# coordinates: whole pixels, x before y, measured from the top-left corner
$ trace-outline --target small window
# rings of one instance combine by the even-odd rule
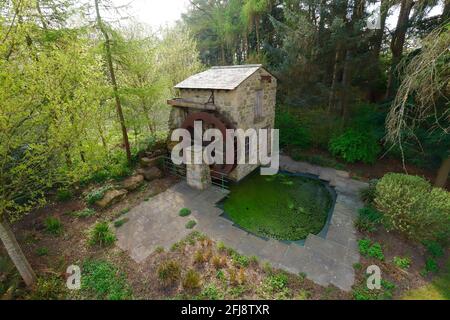
[[[257,90],[256,93],[255,112],[255,119],[259,119],[263,117],[263,90]]]

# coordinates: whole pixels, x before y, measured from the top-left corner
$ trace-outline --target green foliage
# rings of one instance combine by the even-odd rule
[[[286,112],[279,112],[276,117],[275,127],[280,130],[280,134],[279,141],[281,147],[292,146],[302,148],[306,148],[310,146],[311,142],[311,138],[309,134],[299,120],[292,115]]]
[[[191,215],[191,210],[187,208],[184,208],[180,210],[179,215],[179,216],[183,217],[187,217],[187,216]]]
[[[200,288],[201,284],[201,278],[200,274],[196,271],[190,268],[184,276],[182,283],[184,289],[188,291],[193,291]]]
[[[61,278],[56,276],[51,276],[47,277],[39,277],[37,281],[36,285],[30,297],[33,300],[60,300],[64,298],[64,286],[65,284]]]
[[[42,248],[38,248],[36,251],[36,253],[37,255],[42,257],[43,256],[47,256],[49,252],[49,249],[46,247],[40,247]]]
[[[71,213],[71,215],[77,218],[88,218],[92,217],[96,215],[96,211],[93,209],[89,208],[85,208],[85,209]]]
[[[197,224],[198,223],[194,220],[191,220],[186,223],[186,228],[189,229],[193,229]]]
[[[360,253],[365,256],[371,257],[382,261],[384,260],[384,256],[381,245],[378,243],[374,243],[369,239],[361,239],[363,240],[359,240],[358,244]]]
[[[311,164],[320,166],[325,167],[334,168],[338,170],[345,170],[345,165],[339,163],[336,159],[320,155],[307,155],[303,154],[301,149],[293,148],[295,149],[292,149],[288,150],[288,154],[290,155],[293,160],[307,162]]]
[[[393,294],[396,287],[394,284],[387,280],[383,279],[381,281],[381,290],[371,290],[367,288],[367,281],[365,278],[361,283],[354,287],[352,293],[354,300],[390,300],[393,298]]]
[[[393,261],[396,266],[402,269],[409,269],[409,268],[411,265],[411,259],[407,257],[394,257]]]
[[[73,195],[71,191],[67,189],[58,189],[57,192],[56,197],[59,202],[65,202],[71,200],[73,197]]]
[[[261,297],[271,299],[287,299],[291,293],[288,287],[288,278],[286,274],[282,273],[274,273],[276,274],[271,274],[264,279],[262,285],[258,288],[258,292]]]
[[[375,136],[369,132],[361,130],[349,129],[343,135],[331,139],[329,147],[330,152],[335,156],[340,157],[347,162],[352,163],[359,161],[366,163],[373,164],[376,160],[381,150],[379,143]]]
[[[121,227],[128,222],[129,222],[129,219],[128,218],[124,218],[119,220],[118,220],[114,222],[114,224],[115,228],[119,228]]]
[[[433,258],[429,258],[426,260],[425,267],[425,271],[428,273],[434,273],[438,272],[439,268],[437,263],[435,259]]]
[[[97,222],[91,231],[90,230],[89,243],[91,245],[99,245],[103,247],[111,246],[116,240],[116,238],[114,234],[111,230],[108,223],[106,222],[98,222],[98,224]]]
[[[427,250],[431,255],[431,256],[435,258],[439,258],[444,256],[444,249],[438,242],[434,241],[425,241],[424,244],[427,249]]]
[[[436,240],[449,234],[450,230],[450,195],[447,191],[437,188],[432,188],[428,182],[420,177],[401,174],[387,174],[381,179],[376,188],[376,197],[375,202],[376,206],[383,214],[383,222],[388,230],[396,230],[413,240],[418,241]]]
[[[181,267],[179,263],[177,261],[173,260],[168,260],[170,261],[165,261],[160,264],[157,270],[157,272],[158,278],[161,283],[166,286],[170,286],[175,284],[180,280],[181,276]]]
[[[378,182],[378,181],[376,178],[375,180],[371,180],[368,187],[363,189],[360,191],[360,195],[363,201],[367,204],[372,205],[375,199],[376,195],[376,186]]]
[[[368,206],[370,207],[365,207],[359,210],[359,215],[355,223],[355,226],[359,231],[374,232],[377,230],[377,226],[381,223],[382,216],[377,210],[372,207]]]
[[[45,227],[45,231],[49,234],[56,236],[61,235],[61,234],[63,231],[63,226],[61,222],[58,218],[54,217],[49,217],[44,221]]]
[[[233,252],[231,256],[234,265],[238,267],[240,267],[247,268],[250,264],[250,258],[246,256],[240,254],[236,252]]]
[[[213,284],[210,284],[205,287],[202,290],[198,297],[201,299],[206,300],[223,300],[224,298],[224,293],[218,288]]]
[[[96,299],[105,300],[128,300],[132,298],[132,292],[127,282],[125,274],[121,272],[113,265],[107,261],[95,260],[88,260],[84,262],[82,269],[81,285],[82,291]]]
[[[102,200],[104,197],[107,191],[113,189],[113,186],[109,185],[107,185],[100,188],[98,188],[88,193],[85,198],[88,205],[93,205],[98,201]]]

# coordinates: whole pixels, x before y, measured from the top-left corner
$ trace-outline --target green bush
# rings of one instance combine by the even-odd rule
[[[62,232],[63,227],[61,221],[57,218],[54,217],[50,217],[46,219],[44,223],[45,225],[45,231],[50,234],[56,236],[61,234]]]
[[[42,277],[38,278],[34,289],[31,295],[31,300],[59,300],[64,298],[64,283],[60,277],[54,276],[50,276],[48,277]]]
[[[444,250],[443,248],[438,242],[434,241],[425,241],[424,244],[427,249],[428,252],[435,258],[439,258],[444,256]]]
[[[358,242],[359,250],[362,255],[374,258],[380,260],[384,260],[384,255],[380,244],[378,243],[374,243],[369,239],[363,239]]]
[[[191,215],[191,210],[187,208],[184,208],[180,210],[179,215],[179,216],[183,217],[187,217],[187,216]]]
[[[379,142],[374,135],[369,132],[352,129],[348,129],[343,135],[331,139],[329,149],[333,156],[340,157],[349,163],[354,163],[358,161],[371,164],[375,162],[381,150]]]
[[[58,201],[61,202],[65,202],[71,200],[73,197],[73,195],[71,191],[67,189],[63,188],[65,189],[58,189],[57,192],[56,196]]]
[[[209,285],[202,289],[201,294],[200,292],[199,297],[200,299],[209,300],[223,300],[224,298],[224,293],[219,290],[214,284],[209,284]]]
[[[37,255],[43,257],[41,256],[45,256],[48,255],[49,251],[50,250],[46,247],[40,247],[42,248],[38,248],[36,251],[36,253]]]
[[[237,252],[233,252],[231,256],[233,261],[233,264],[236,266],[245,268],[249,266],[250,262],[250,258],[246,257],[248,256],[241,255],[238,253]]]
[[[186,227],[188,229],[193,229],[197,224],[198,223],[194,220],[189,220],[191,221],[187,222]]]
[[[291,146],[295,146],[301,148],[306,148],[310,146],[311,142],[311,137],[309,133],[305,127],[300,122],[296,117],[287,112],[279,112],[276,117],[276,122],[275,126],[280,130],[280,134],[279,141],[281,147]]]
[[[368,187],[361,190],[360,193],[361,198],[365,203],[370,205],[373,204],[374,201],[376,196],[376,186],[379,180],[378,179],[374,179],[369,182],[369,186]]]
[[[93,216],[96,215],[96,211],[92,209],[88,208],[85,208],[85,209],[78,211],[74,212],[71,214],[73,217],[80,218],[88,218]]]
[[[359,231],[364,232],[374,232],[377,230],[377,226],[381,223],[382,215],[377,210],[372,207],[368,206],[363,208],[359,210],[359,215],[355,223],[355,226]]]
[[[125,274],[121,273],[114,265],[106,261],[92,261],[88,260],[83,264],[81,282],[81,287],[84,292],[96,299],[115,300],[126,300],[132,298],[132,291],[127,283]]]
[[[387,174],[381,179],[376,188],[376,197],[375,202],[377,209],[383,213],[383,223],[388,231],[396,230],[412,240],[421,242],[426,241],[433,241],[443,236],[447,238],[450,233],[450,193],[442,189],[434,188],[424,179],[420,177],[401,174]]]
[[[401,258],[403,257],[394,257],[393,261],[396,266],[402,269],[408,269],[411,265],[411,259],[407,257]]]
[[[165,261],[160,264],[157,270],[157,272],[158,278],[161,283],[166,286],[173,285],[178,281],[180,280],[181,276],[181,267],[180,265],[177,261],[171,260],[167,261]]]
[[[438,265],[435,259],[433,258],[428,258],[426,261],[425,267],[425,271],[428,273],[436,273],[439,269]]]
[[[106,222],[98,222],[91,231],[89,240],[89,244],[92,245],[99,245],[104,247],[112,245],[116,240],[116,238],[114,234],[111,230],[108,223]]]
[[[182,285],[185,290],[192,291],[197,289],[200,288],[201,284],[201,277],[199,273],[192,269],[189,269],[187,273],[185,275],[183,279]]]

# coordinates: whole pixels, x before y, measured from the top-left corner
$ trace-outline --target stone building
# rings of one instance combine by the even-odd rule
[[[171,130],[182,128],[193,130],[194,121],[202,121],[204,129],[211,128],[216,128],[222,131],[226,129],[274,129],[277,79],[260,65],[242,65],[240,66],[232,66],[214,67],[208,70],[194,75],[175,86],[179,91],[179,97],[168,101],[172,107],[169,125]],[[218,172],[225,175],[231,180],[239,181],[256,169],[258,165],[227,165],[211,167],[211,176]]]

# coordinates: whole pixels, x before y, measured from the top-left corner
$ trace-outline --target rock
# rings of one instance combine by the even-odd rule
[[[129,192],[126,190],[111,190],[106,192],[102,200],[97,201],[95,204],[101,208],[106,208],[124,199],[126,195]]]
[[[144,176],[142,175],[137,175],[130,177],[123,181],[122,185],[124,189],[125,189],[128,191],[133,191],[140,187],[144,180]]]
[[[141,166],[145,168],[149,168],[152,167],[157,166],[160,159],[160,157],[155,157],[151,158],[147,157],[142,157],[140,161]]]
[[[150,181],[154,181],[152,180],[158,179],[163,177],[163,172],[159,169],[156,167],[152,167],[154,168],[144,169],[140,169],[139,168],[138,173],[144,176],[145,180]]]

